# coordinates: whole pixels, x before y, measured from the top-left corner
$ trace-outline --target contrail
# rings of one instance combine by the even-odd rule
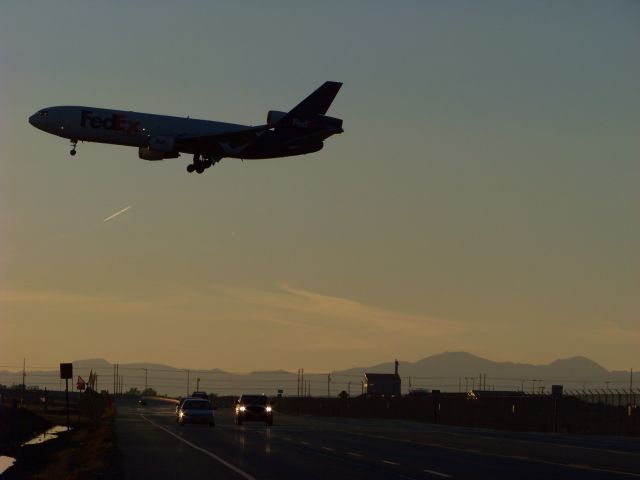
[[[121,210],[109,216],[102,221],[105,222],[106,222],[110,220],[131,209],[131,206],[127,206]]]

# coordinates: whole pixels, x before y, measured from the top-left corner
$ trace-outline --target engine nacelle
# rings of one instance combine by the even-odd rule
[[[267,119],[267,123],[268,125],[272,125],[276,124],[276,123],[287,115],[287,112],[277,111],[273,110],[268,111]]]
[[[154,150],[160,152],[168,153],[173,151],[175,147],[175,141],[173,138],[165,136],[157,136],[149,138],[149,149]]]
[[[139,151],[138,155],[140,159],[151,161],[157,161],[169,158],[175,158],[179,157],[179,152],[164,152],[152,149],[148,147],[139,147]]]

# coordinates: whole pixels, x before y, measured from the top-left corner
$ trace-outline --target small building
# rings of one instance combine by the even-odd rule
[[[398,362],[396,359],[395,364],[395,373],[391,374],[381,373],[365,373],[364,380],[364,394],[372,396],[401,396],[401,379],[398,373]]]

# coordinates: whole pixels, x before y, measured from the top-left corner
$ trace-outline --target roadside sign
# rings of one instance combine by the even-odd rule
[[[60,378],[63,379],[69,379],[73,378],[73,364],[71,363],[60,363]]]

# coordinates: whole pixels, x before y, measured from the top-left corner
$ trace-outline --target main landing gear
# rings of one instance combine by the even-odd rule
[[[205,170],[219,162],[222,159],[212,156],[204,156],[202,159],[199,154],[194,154],[193,163],[188,165],[186,168],[189,173],[196,172],[201,175]]]
[[[75,156],[77,152],[76,151],[76,146],[78,142],[78,140],[72,139],[71,142],[72,148],[70,152],[70,153],[71,156]]]

